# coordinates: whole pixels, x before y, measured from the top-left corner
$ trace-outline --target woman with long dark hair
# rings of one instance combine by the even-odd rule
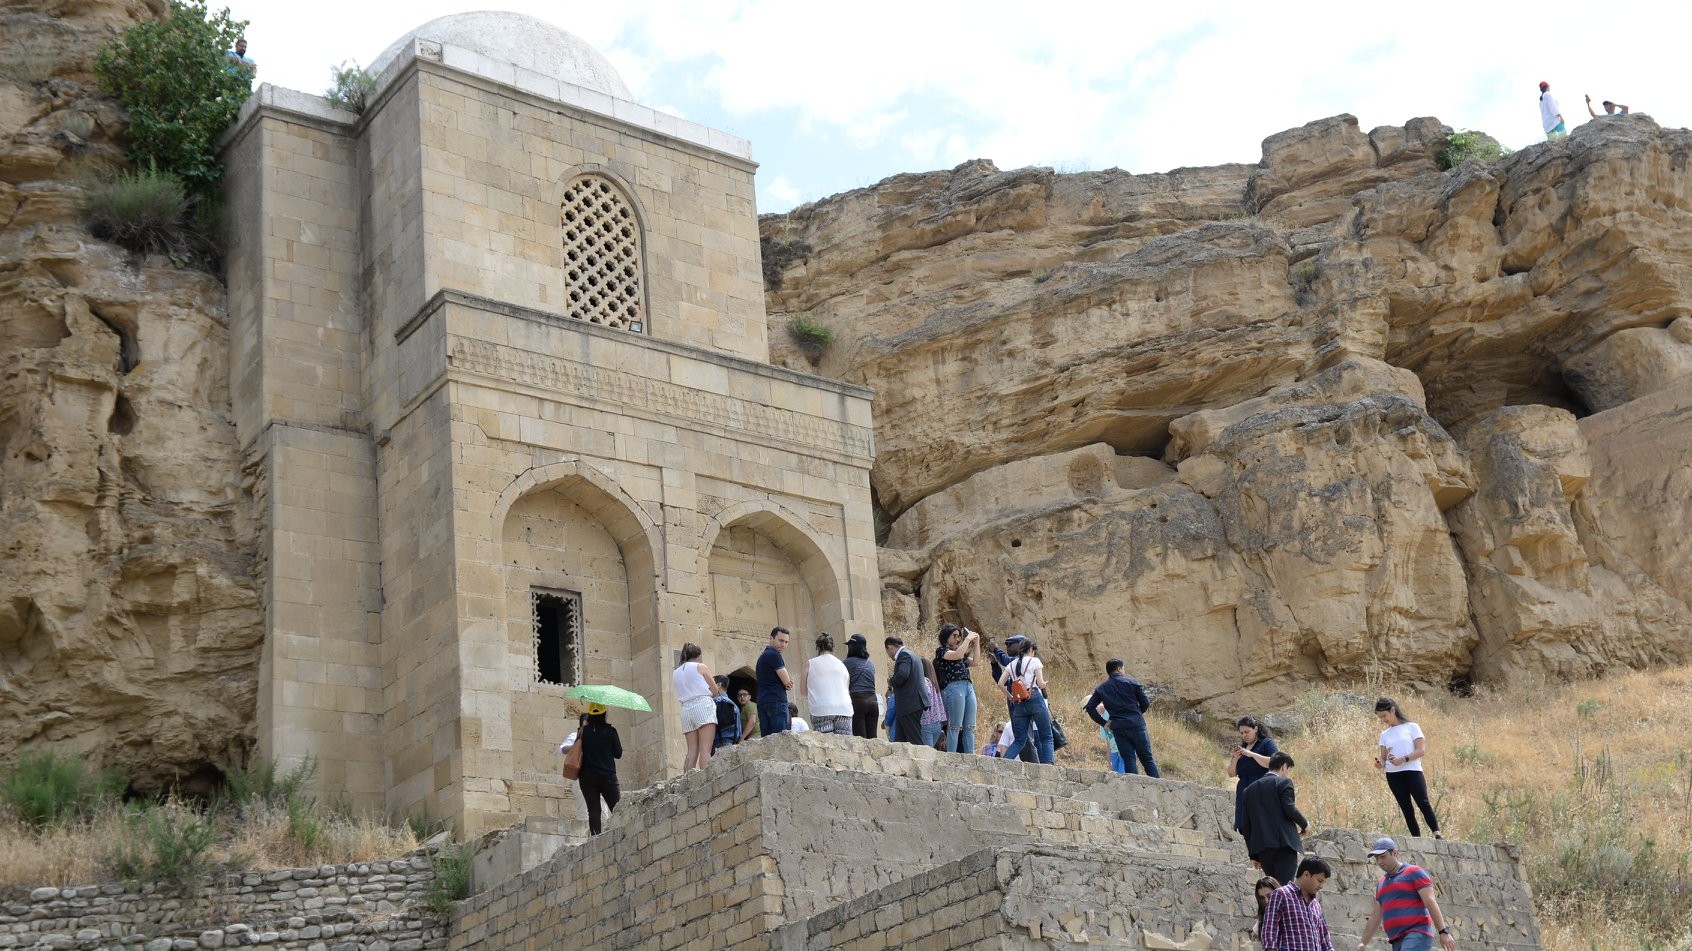
[[[1251,932],[1253,939],[1260,939],[1262,922],[1264,917],[1269,896],[1280,887],[1279,881],[1271,876],[1262,876],[1256,883],[1254,887],[1257,913]]]
[[[867,639],[861,634],[854,634],[848,639],[846,656],[843,662],[848,672],[848,694],[852,705],[853,735],[868,739],[876,739],[877,727],[881,715],[876,688],[876,672],[867,650]]]
[[[1269,772],[1269,760],[1279,749],[1270,734],[1268,727],[1255,717],[1242,715],[1236,722],[1239,738],[1239,742],[1232,751],[1227,769],[1228,776],[1237,778],[1234,828],[1243,835],[1244,793],[1249,785]]]
[[[1388,785],[1402,813],[1411,836],[1421,836],[1414,808],[1419,808],[1435,839],[1442,839],[1437,818],[1430,802],[1422,763],[1426,750],[1424,734],[1418,725],[1407,718],[1397,703],[1390,698],[1382,697],[1375,703],[1375,714],[1385,728],[1380,735],[1375,766],[1384,770]]]
[[[601,799],[605,810],[613,811],[620,798],[620,788],[617,777],[615,760],[620,759],[623,752],[618,731],[606,721],[606,707],[592,703],[580,719],[577,742],[583,744],[581,767],[578,783],[587,808],[590,833],[596,835],[601,833]]]
[[[1003,668],[999,681],[1011,703],[1011,720],[1016,737],[1004,758],[1016,758],[1024,746],[1034,742],[1038,763],[1049,764],[1054,763],[1054,748],[1051,715],[1045,698],[1046,680],[1036,644],[1030,638],[1012,662]],[[1027,699],[1015,700],[1010,687],[1011,682],[1019,682],[1026,691]],[[1030,732],[1035,734],[1031,741]]]
[[[978,702],[971,678],[971,669],[978,655],[979,633],[948,622],[939,628],[939,646],[933,662],[945,708],[946,730],[945,751],[969,753],[973,751]]]

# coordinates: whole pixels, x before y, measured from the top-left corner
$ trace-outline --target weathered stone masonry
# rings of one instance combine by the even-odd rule
[[[435,876],[427,853],[419,852],[394,860],[230,875],[185,894],[155,885],[94,885],[75,888],[39,888],[0,904],[0,948],[48,948],[62,951],[124,948],[133,951],[180,951],[257,946],[295,951],[362,949],[369,951],[422,951],[446,946],[446,926],[417,907]]]

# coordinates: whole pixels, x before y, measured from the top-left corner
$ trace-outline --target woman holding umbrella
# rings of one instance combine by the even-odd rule
[[[601,831],[601,799],[606,810],[613,810],[621,798],[615,762],[623,753],[618,731],[606,721],[606,706],[592,702],[580,720],[577,743],[582,744],[581,767],[578,783],[587,808],[590,833],[597,836]]]
[[[612,810],[621,798],[615,762],[623,752],[618,732],[606,720],[607,705],[650,712],[650,705],[641,694],[611,685],[583,684],[569,688],[563,696],[589,702],[588,710],[581,718],[577,741],[582,748],[580,773],[577,779],[587,808],[591,835],[601,832],[601,799],[606,809]]]

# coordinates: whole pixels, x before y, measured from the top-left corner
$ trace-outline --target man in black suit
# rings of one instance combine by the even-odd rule
[[[922,687],[925,675],[920,659],[905,647],[901,637],[890,636],[885,639],[884,646],[893,664],[888,683],[893,692],[893,702],[895,718],[893,741],[922,745],[921,720],[929,702]]]
[[[1295,789],[1287,774],[1295,764],[1293,758],[1285,752],[1277,752],[1270,759],[1269,772],[1245,789],[1243,804],[1243,831],[1250,856],[1257,867],[1284,884],[1294,879],[1302,850],[1301,835],[1308,832],[1308,822],[1295,805]]]

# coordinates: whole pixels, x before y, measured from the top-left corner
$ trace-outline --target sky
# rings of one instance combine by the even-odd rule
[[[260,63],[259,81],[321,94],[331,82],[331,66],[351,62],[369,66],[392,41],[434,17],[480,9],[504,9],[533,15],[577,35],[613,62],[638,103],[749,139],[758,168],[758,211],[777,212],[903,173],[944,169],[982,157],[1005,169],[1036,165],[1068,172],[1114,168],[1140,173],[1259,160],[1263,138],[1320,118],[1350,112],[1365,130],[1431,114],[1456,129],[1479,129],[1515,149],[1541,141],[1537,83],[1548,80],[1570,127],[1589,120],[1582,95],[1625,103],[1669,128],[1688,125],[1682,32],[1670,5],[1629,1],[1581,5],[1552,3],[1284,4],[1217,2],[972,2],[862,0],[828,4],[783,0],[614,0],[598,4],[528,0],[411,0],[405,4],[312,0],[230,0],[230,14],[248,22],[249,54]]]

